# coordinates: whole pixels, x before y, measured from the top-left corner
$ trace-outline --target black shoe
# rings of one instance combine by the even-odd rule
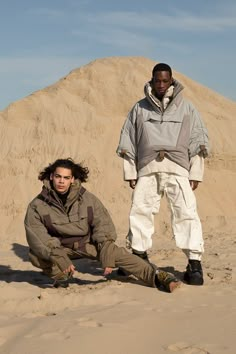
[[[126,276],[129,274],[125,272],[122,268],[118,268],[117,271],[117,275],[120,276]]]
[[[54,284],[53,282],[53,287],[56,288],[67,288],[69,285],[69,279],[64,279],[62,280],[55,280]]]
[[[165,291],[169,292],[173,292],[176,288],[180,287],[181,283],[182,282],[178,279],[171,273],[165,271],[159,270],[156,271],[155,280],[155,284],[157,288],[159,288],[163,287]]]
[[[147,252],[146,251],[144,252],[137,251],[133,249],[132,252],[133,254],[141,258],[149,263],[150,263],[149,259],[148,258]]]
[[[197,260],[189,260],[189,262],[186,268],[186,272],[184,274],[184,281],[191,285],[203,285],[204,281],[203,277],[203,273],[202,269],[201,262]]]

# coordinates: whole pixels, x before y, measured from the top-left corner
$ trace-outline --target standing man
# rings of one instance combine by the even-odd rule
[[[172,71],[169,65],[160,62],[153,68],[151,80],[144,87],[145,98],[137,102],[128,115],[122,129],[117,154],[124,159],[124,178],[134,190],[129,220],[130,226],[128,238],[134,254],[138,255],[144,259],[148,260],[147,251],[152,245],[152,236],[154,232],[154,216],[159,210],[161,198],[165,194],[170,205],[172,220],[172,228],[177,246],[182,249],[188,259],[184,280],[191,285],[202,285],[204,281],[201,260],[204,247],[201,224],[197,211],[195,196],[193,192],[203,179],[204,165],[204,159],[208,154],[208,134],[199,114],[193,105],[182,97],[183,86],[172,77]]]
[[[29,257],[32,264],[43,270],[43,273],[53,279],[55,287],[67,287],[75,269],[72,260],[78,258],[87,258],[99,260],[104,268],[104,275],[110,274],[113,268],[120,267],[127,272],[134,275],[148,285],[154,287],[163,287],[166,291],[171,292],[181,284],[173,274],[160,270],[136,256],[128,252],[125,248],[121,248],[115,245],[116,233],[114,225],[108,212],[99,199],[85,189],[81,184],[88,179],[88,169],[76,163],[71,159],[59,159],[46,167],[39,175],[39,179],[44,183],[41,193],[35,197],[28,207],[25,219],[26,236],[29,246]]]

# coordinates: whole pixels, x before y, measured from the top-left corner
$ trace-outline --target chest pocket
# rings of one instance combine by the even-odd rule
[[[165,121],[162,122],[158,121],[150,120],[145,122],[144,129],[146,133],[145,136],[147,137],[148,143],[151,146],[176,146],[179,136],[181,129],[181,122]]]
[[[85,235],[80,235],[69,237],[63,237],[54,226],[52,222],[51,218],[49,214],[44,216],[43,218],[45,227],[47,228],[48,232],[51,236],[59,238],[60,241],[62,246],[67,247],[76,250],[80,249],[83,250],[86,243],[88,243],[93,232],[93,209],[90,205],[87,208],[87,218],[83,219],[86,220],[88,227],[88,233]],[[82,218],[81,221],[83,220]]]

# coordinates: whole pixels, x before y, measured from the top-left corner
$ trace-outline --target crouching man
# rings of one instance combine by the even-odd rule
[[[149,286],[158,288],[162,286],[166,291],[171,292],[180,285],[180,281],[172,274],[161,270],[137,256],[130,253],[124,248],[116,246],[115,241],[117,236],[114,225],[108,212],[99,199],[83,187],[82,183],[87,181],[89,169],[84,167],[70,159],[58,159],[43,170],[38,177],[43,183],[42,191],[31,202],[28,207],[25,218],[26,239],[29,245],[29,259],[34,266],[42,269],[43,273],[53,279],[55,287],[67,287],[75,269],[72,259],[85,258],[100,260],[105,275],[111,274],[113,268],[117,267],[135,276]]]

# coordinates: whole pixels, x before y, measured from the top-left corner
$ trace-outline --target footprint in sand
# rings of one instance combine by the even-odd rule
[[[177,352],[184,354],[211,354],[210,352],[203,348],[197,347],[184,342],[180,342],[182,343],[175,343],[168,346],[167,349],[168,351]]]
[[[63,339],[65,338],[64,333],[62,336],[62,333],[54,332],[46,332],[48,333],[44,333],[40,335],[41,338],[46,339],[51,339],[51,338],[55,339],[59,339],[63,338]]]
[[[45,339],[63,340],[71,338],[69,337],[71,336],[62,329],[58,331],[48,331],[44,333],[38,334],[31,334],[33,333],[27,334],[23,337],[25,338],[33,338],[35,337]]]
[[[63,329],[56,331],[49,331],[44,333],[38,334],[37,333],[37,337],[39,337],[43,339],[65,340],[70,338],[70,333],[66,331]],[[90,318],[84,317],[85,318],[81,318],[78,320],[74,321],[76,326],[87,328],[91,328],[100,327],[104,326],[101,323],[97,322]],[[36,336],[35,334],[27,334],[23,337],[26,338],[32,338]]]
[[[46,339],[51,338],[55,338],[53,339],[57,338],[57,339],[61,338],[61,334],[57,332],[47,332],[45,333],[41,333],[40,335],[38,334],[36,335],[31,333],[24,335],[24,338],[29,338],[40,337]]]
[[[103,324],[94,320],[90,318],[80,318],[80,319],[76,321],[80,327],[90,327],[88,328],[94,327],[92,328],[97,327],[102,327],[103,325]]]

